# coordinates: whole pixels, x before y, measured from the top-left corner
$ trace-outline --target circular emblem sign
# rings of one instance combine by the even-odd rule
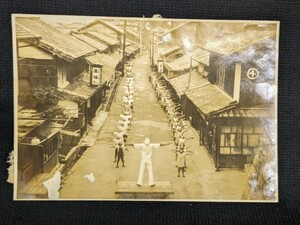
[[[250,68],[247,72],[247,76],[249,79],[254,80],[259,76],[259,71],[258,70],[254,68]]]

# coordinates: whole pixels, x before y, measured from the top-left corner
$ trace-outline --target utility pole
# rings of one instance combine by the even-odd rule
[[[190,64],[189,73],[188,82],[187,89],[191,88],[190,87],[192,72],[192,61],[193,59],[191,55],[190,58]]]
[[[140,21],[139,28],[139,41],[140,53],[143,54],[142,43],[142,29],[143,17]]]
[[[151,39],[152,41],[152,55],[151,62],[152,62],[151,65],[153,71],[154,63],[154,31],[152,31]]]
[[[125,66],[126,54],[125,50],[126,42],[126,19],[124,22],[124,29],[123,44],[123,61],[122,76],[126,75],[125,74]]]

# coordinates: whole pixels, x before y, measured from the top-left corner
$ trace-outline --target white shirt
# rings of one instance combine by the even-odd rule
[[[160,146],[160,144],[158,143],[154,144],[152,143],[148,145],[146,145],[143,143],[141,144],[134,144],[134,147],[140,150],[141,150],[142,156],[142,161],[151,161],[152,153],[153,150],[159,148]]]

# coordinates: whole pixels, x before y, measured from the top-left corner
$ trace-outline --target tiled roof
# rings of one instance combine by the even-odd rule
[[[160,45],[156,46],[154,50],[154,56],[153,56],[155,64],[159,58],[162,58],[167,57],[165,61],[168,61],[172,58],[168,57],[171,56],[176,53],[180,51],[178,50],[181,50],[181,47],[177,45],[173,46],[158,46]]]
[[[49,138],[60,131],[64,126],[65,125],[57,122],[52,121],[48,121],[46,122],[40,126],[37,127],[34,131],[35,136],[37,136],[41,141],[41,142]]]
[[[122,61],[123,58],[123,54],[121,52],[117,51],[113,52],[115,53],[110,54],[110,56],[118,60],[118,61]]]
[[[140,48],[138,46],[132,45],[128,45],[130,46],[126,46],[125,51],[127,55],[129,55],[134,53]],[[122,55],[123,50],[124,49],[120,49],[118,50]]]
[[[124,34],[124,30],[115,25],[110,22],[102,20],[96,19],[96,20],[78,29],[78,31],[86,30],[87,28],[91,27],[96,24],[100,24],[99,23],[104,25],[117,33],[122,34]],[[127,33],[128,33],[136,37],[140,37],[138,36],[140,35],[132,31],[128,30],[127,29]]]
[[[93,38],[90,37],[85,34],[78,33],[72,32],[71,31],[71,35],[86,43],[87,44],[88,44],[97,49],[101,52],[107,49],[108,47],[107,45],[98,41]]]
[[[210,51],[225,55],[230,55],[234,53],[242,50],[252,45],[263,41],[276,35],[276,31],[274,30],[245,30],[243,31],[230,36],[223,37],[222,39],[218,40],[213,40],[207,43],[207,44],[203,47],[209,51]]]
[[[182,56],[182,57],[176,59],[169,63],[165,63],[167,64],[165,65],[168,70],[175,71],[181,71],[189,68],[190,66],[190,58],[192,55],[192,67],[196,67],[198,65],[198,61],[199,62],[205,65],[209,65],[209,52],[205,50],[198,48],[191,53],[191,56],[187,54]]]
[[[216,115],[214,116],[219,117],[224,117],[226,118],[231,117],[235,118],[239,117],[248,118],[270,118],[274,117],[274,109],[270,108],[235,108]]]
[[[85,74],[82,74],[76,79],[71,83],[68,85],[63,89],[61,91],[72,95],[77,96],[82,99],[87,100],[102,86],[90,86],[89,78],[89,74],[87,73],[83,73]]]
[[[102,79],[108,81],[115,72],[115,70],[119,62],[118,60],[111,56],[106,54],[100,54],[96,53],[96,54],[92,56],[86,57],[87,61],[93,64],[104,66],[102,68]]]
[[[52,26],[43,21],[37,17],[17,17],[15,23],[20,24],[28,29],[32,33],[41,37],[39,44],[40,47],[45,49],[65,60],[72,61],[83,56],[90,54],[96,51],[96,49],[73,37],[60,31]]]
[[[45,122],[45,120],[41,119],[19,119],[18,122],[18,141],[19,141],[33,130],[34,128],[39,126]]]
[[[176,45],[171,47],[166,49],[165,49],[160,52],[159,53],[161,57],[166,56],[172,53],[181,49],[181,46],[178,46]]]
[[[19,39],[38,39],[41,37],[38,35],[36,35],[30,32],[30,30],[26,29],[27,28],[19,24],[16,24],[16,38]]]
[[[234,106],[235,101],[216,86],[211,84],[210,84],[197,88],[188,90],[185,92],[187,96],[204,115],[207,115],[212,114],[220,110],[222,110]]]
[[[184,94],[184,93],[187,89],[189,77],[190,76],[189,73],[185,73],[185,74],[169,79],[170,84],[172,85],[178,96],[180,96]],[[205,78],[204,78],[197,72],[192,70],[189,89],[193,89],[199,87],[209,84],[209,81]]]
[[[86,34],[91,37],[95,38],[103,42],[108,45],[117,45],[119,43],[117,39],[113,38],[97,32],[88,31]]]

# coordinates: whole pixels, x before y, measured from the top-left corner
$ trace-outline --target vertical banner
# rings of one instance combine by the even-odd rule
[[[162,60],[158,60],[158,73],[163,73],[164,67],[163,61]]]
[[[101,83],[101,67],[99,66],[91,66],[91,85],[94,85],[99,86]]]

